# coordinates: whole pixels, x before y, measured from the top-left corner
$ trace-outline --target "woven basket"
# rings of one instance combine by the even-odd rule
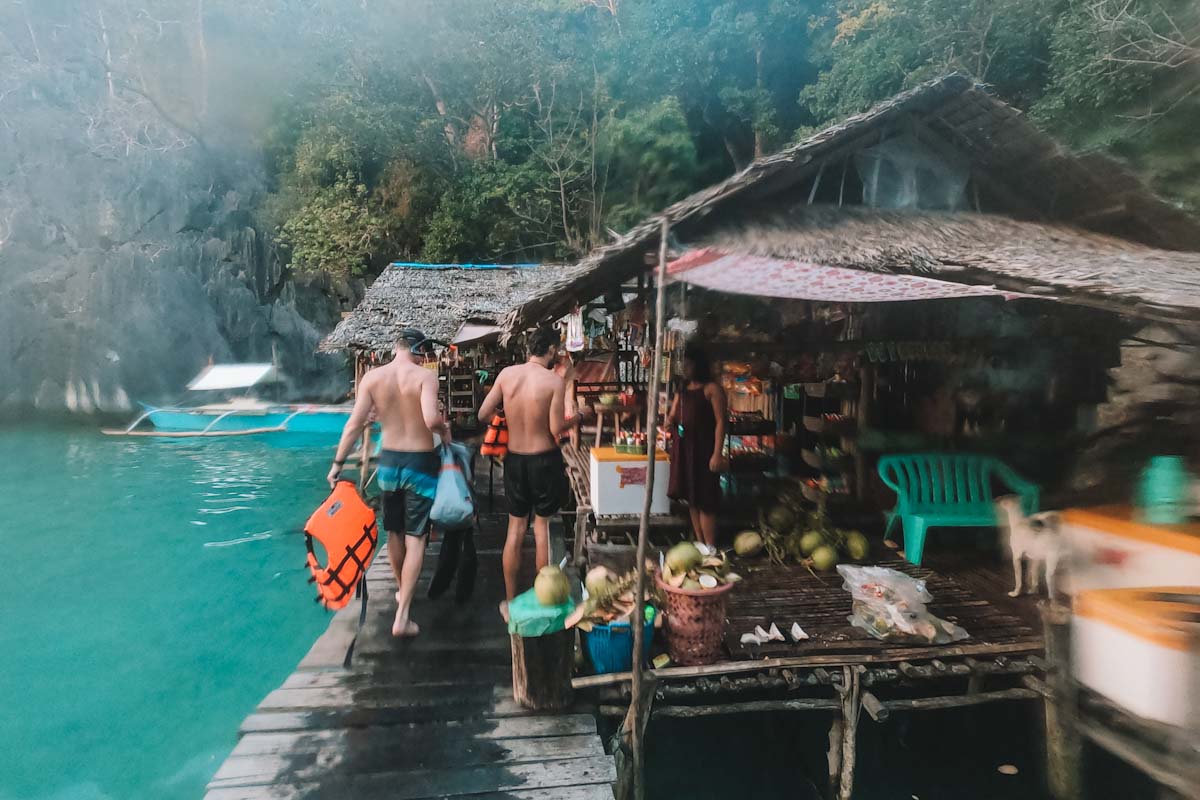
[[[710,590],[692,590],[673,587],[663,582],[660,576],[656,575],[656,581],[665,598],[665,619],[664,623],[668,652],[674,665],[691,666],[711,664],[720,658],[726,623],[726,607],[727,593],[733,586],[732,582]]]

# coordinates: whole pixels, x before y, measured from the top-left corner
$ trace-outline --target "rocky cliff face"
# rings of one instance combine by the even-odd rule
[[[275,351],[295,397],[332,398],[348,387],[343,359],[313,353],[320,337],[335,324],[339,303],[322,287],[299,287],[290,281],[252,213],[263,192],[263,179],[253,157],[217,153],[180,135],[160,136],[119,127],[124,142],[109,128],[90,132],[59,97],[34,91],[24,99],[25,124],[0,131],[0,409],[34,408],[51,411],[126,411],[137,401],[158,402],[180,397],[186,381],[210,361],[269,361]]]

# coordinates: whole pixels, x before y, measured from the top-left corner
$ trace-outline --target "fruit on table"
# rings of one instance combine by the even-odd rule
[[[823,545],[816,548],[811,555],[813,566],[816,570],[826,571],[835,567],[838,561],[838,554],[836,549],[830,545]]]
[[[767,524],[771,527],[778,531],[785,531],[791,529],[795,523],[795,516],[791,509],[784,505],[778,505],[770,509],[766,517]]]
[[[688,572],[700,566],[703,556],[694,543],[688,542],[681,542],[670,549],[665,557],[665,565],[671,573],[676,575]]]
[[[535,579],[534,590],[539,603],[544,606],[555,606],[564,604],[570,598],[570,589],[568,580],[565,574],[555,565],[548,565],[541,569]]]
[[[596,566],[589,570],[585,578],[585,587],[588,593],[589,597],[599,597],[609,592],[616,581],[616,577],[607,567],[601,566]]]
[[[809,556],[820,546],[827,543],[821,532],[816,530],[810,530],[802,535],[800,542],[800,548],[802,555]]]
[[[869,543],[866,537],[860,532],[856,530],[852,530],[846,533],[845,540],[845,550],[848,556],[853,560],[860,561],[866,558],[869,553]]]
[[[787,555],[794,560],[799,561],[806,555],[803,550],[803,535],[794,531],[785,537],[784,545]]]
[[[762,551],[764,544],[763,538],[759,532],[752,530],[748,530],[738,533],[734,540],[734,549],[737,555],[741,557],[752,557],[758,554]]]

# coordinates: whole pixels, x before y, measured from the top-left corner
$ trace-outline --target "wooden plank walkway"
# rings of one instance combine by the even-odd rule
[[[489,514],[476,538],[479,566],[474,595],[466,604],[456,604],[452,590],[435,602],[424,597],[436,564],[438,544],[430,544],[414,607],[414,618],[423,628],[419,638],[399,641],[390,636],[395,584],[383,549],[368,572],[368,614],[349,670],[341,666],[358,627],[359,601],[338,613],[296,669],[242,724],[240,741],[209,783],[207,800],[291,800],[295,798],[390,798],[394,800],[464,797],[487,800],[613,800],[614,760],[605,753],[594,714],[584,709],[556,715],[526,711],[512,699],[510,641],[495,606],[503,594],[500,558],[504,519]],[[532,573],[532,548],[524,559]]]

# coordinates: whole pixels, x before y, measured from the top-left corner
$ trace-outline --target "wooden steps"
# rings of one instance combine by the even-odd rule
[[[368,573],[369,598],[365,626],[358,631],[359,602],[335,614],[328,628],[297,667],[241,724],[239,742],[209,783],[207,800],[287,800],[309,798],[420,800],[461,797],[492,800],[612,800],[616,766],[605,752],[592,711],[582,708],[555,715],[528,711],[512,698],[510,641],[495,607],[502,594],[499,545],[504,531],[499,523],[477,538],[479,569],[474,597],[467,603],[456,605],[452,592],[435,602],[424,598],[436,561],[437,543],[430,545],[414,605],[414,617],[424,630],[415,640],[395,640],[390,636],[395,587],[385,551],[380,551]],[[343,668],[346,651],[358,636],[351,668]]]

